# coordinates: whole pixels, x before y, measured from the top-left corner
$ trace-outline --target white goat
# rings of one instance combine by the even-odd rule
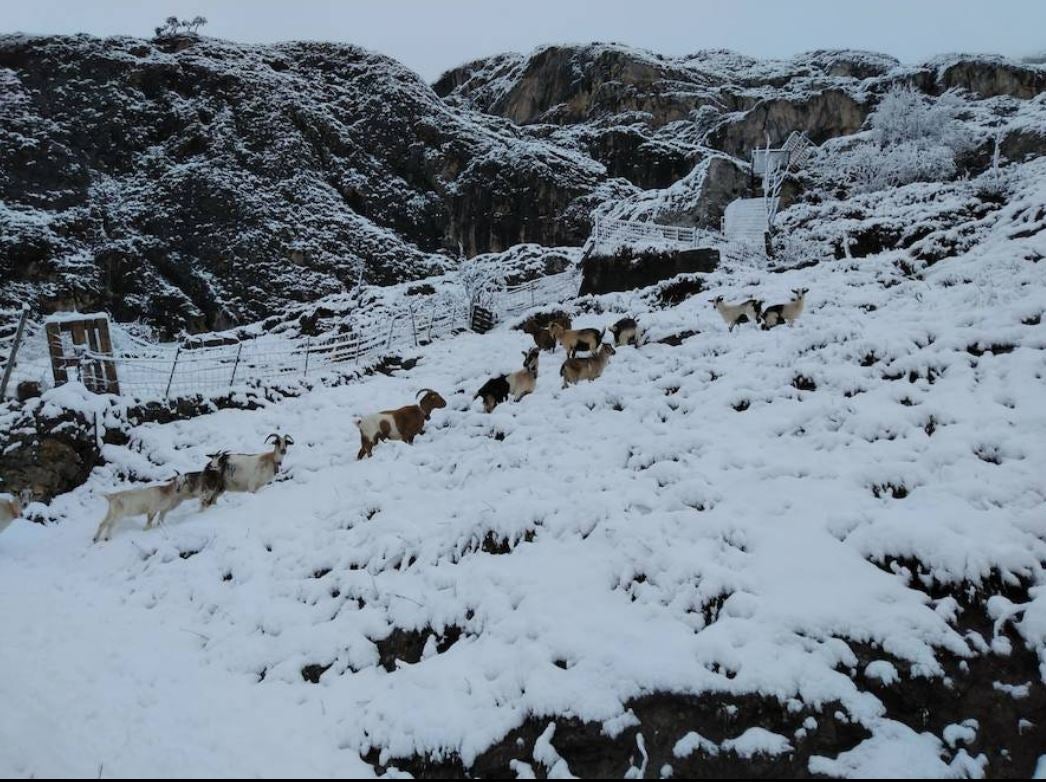
[[[22,517],[26,506],[32,501],[33,495],[30,489],[26,488],[21,490],[17,496],[4,497],[0,497],[0,534],[10,525],[13,520]]]
[[[272,433],[266,439],[267,444],[271,439],[273,443],[273,450],[255,454],[231,454],[224,452],[209,455],[211,461],[209,467],[219,469],[222,475],[224,490],[235,492],[255,492],[273,479],[278,472],[289,445],[294,443],[293,437]]]
[[[94,536],[94,542],[110,539],[112,528],[118,520],[143,515],[147,516],[146,529],[151,528],[155,521],[163,522],[166,514],[194,495],[186,490],[186,482],[183,476],[179,476],[165,483],[126,490],[105,495],[108,503],[108,509]]]

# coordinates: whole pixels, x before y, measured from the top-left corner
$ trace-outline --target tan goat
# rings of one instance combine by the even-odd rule
[[[586,350],[592,353],[597,351],[602,341],[604,333],[593,328],[588,328],[576,330],[563,328],[561,324],[554,322],[547,327],[549,334],[561,344],[567,352],[569,358],[573,358],[579,350]]]
[[[2,532],[10,525],[13,520],[22,517],[26,506],[31,502],[33,498],[32,491],[27,488],[21,490],[17,496],[13,496],[9,499],[5,498],[0,498],[0,532]]]
[[[578,358],[568,358],[561,367],[560,374],[563,379],[563,388],[583,380],[592,380],[598,378],[602,373],[611,356],[617,351],[609,344],[602,344],[594,356]]]

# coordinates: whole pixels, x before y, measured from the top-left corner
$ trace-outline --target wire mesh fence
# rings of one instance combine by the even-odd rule
[[[352,364],[363,365],[462,332],[469,327],[471,311],[466,301],[444,300],[426,307],[406,305],[381,318],[346,325],[346,333],[322,337],[290,337],[271,334],[225,344],[195,346],[192,340],[181,343],[151,343],[112,323],[113,354],[64,343],[59,361],[66,366],[70,380],[85,380],[104,361],[115,365],[122,395],[145,400],[197,395],[212,396],[225,394],[239,387],[277,385],[344,371]],[[577,292],[577,272],[567,272],[502,290],[493,298],[494,310],[500,317],[508,317],[534,306],[561,301]],[[12,387],[28,380],[46,387],[54,383],[44,324],[29,323],[13,368]],[[14,337],[5,317],[0,332],[0,361],[7,363]]]

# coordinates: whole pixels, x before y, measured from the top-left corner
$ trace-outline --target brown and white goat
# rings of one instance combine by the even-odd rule
[[[793,289],[793,299],[788,302],[767,307],[762,313],[761,317],[763,330],[768,330],[783,323],[790,325],[800,316],[803,311],[805,302],[805,295],[809,290],[805,288]]]
[[[13,520],[22,517],[26,506],[31,502],[33,498],[32,491],[27,488],[21,490],[17,496],[12,496],[9,498],[0,498],[0,532],[2,532],[10,525]]]
[[[561,367],[560,374],[563,379],[563,388],[583,380],[593,380],[599,377],[602,373],[611,356],[617,351],[609,344],[602,344],[594,356],[578,358],[568,358]]]
[[[728,326],[728,331],[732,331],[735,326],[741,323],[750,322],[754,324],[758,322],[761,314],[762,302],[753,298],[736,304],[727,304],[721,295],[710,301],[725,322]]]
[[[295,443],[292,437],[273,433],[268,436],[265,442],[273,442],[272,450],[254,454],[231,454],[224,452],[209,455],[211,459],[210,467],[220,469],[224,491],[241,492],[255,492],[274,479],[280,468],[289,446]]]
[[[579,350],[585,350],[595,354],[602,342],[604,333],[593,328],[587,328],[576,330],[564,328],[561,324],[554,322],[547,327],[549,334],[567,350],[568,358],[573,358]]]
[[[540,350],[536,347],[523,352],[524,358],[523,369],[512,373],[492,378],[485,383],[473,398],[482,398],[485,412],[490,413],[499,403],[504,402],[511,394],[514,402],[518,402],[522,397],[533,392],[536,386]]]
[[[361,435],[361,447],[357,455],[358,460],[371,455],[373,447],[379,442],[386,439],[402,441],[411,445],[415,437],[423,431],[425,423],[429,418],[433,410],[446,407],[446,401],[436,392],[430,389],[422,389],[418,394],[419,400],[417,404],[405,406],[397,409],[378,412],[356,419],[356,423]]]

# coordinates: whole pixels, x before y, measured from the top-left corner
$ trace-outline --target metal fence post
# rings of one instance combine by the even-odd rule
[[[311,341],[311,337],[307,337],[306,342],[305,353],[305,357],[304,376],[308,377],[307,376],[309,360],[309,353]]]
[[[393,333],[396,321],[395,317],[390,319],[390,327],[388,336],[386,344],[386,350],[391,349],[391,345],[392,341]]]
[[[169,398],[169,395],[175,372],[180,354],[181,347],[180,344],[176,351],[176,352],[171,371],[165,392],[165,398]]]
[[[416,325],[415,317],[413,307],[413,305],[409,305],[409,310],[411,321],[412,330],[415,347],[418,345],[418,341]]]
[[[242,349],[243,342],[238,343],[238,348],[230,382],[230,389],[234,383]]]
[[[6,390],[10,379],[16,358],[23,335],[25,325],[29,315],[30,309],[28,304],[23,304],[22,312],[8,359],[0,385],[0,404],[5,398]]]

